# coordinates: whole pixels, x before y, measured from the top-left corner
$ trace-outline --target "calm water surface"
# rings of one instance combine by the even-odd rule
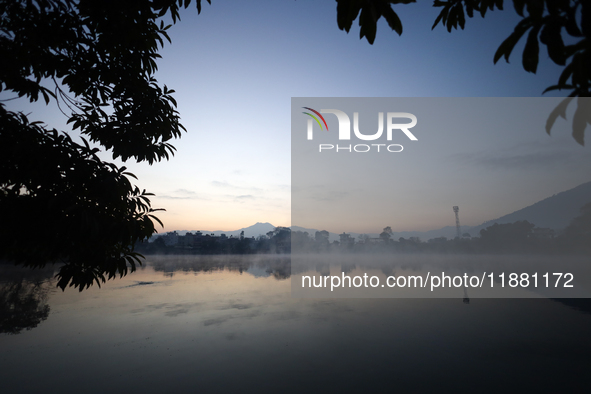
[[[269,392],[445,392],[452,391],[489,392],[591,392],[591,317],[587,300],[559,301],[544,299],[474,299],[467,305],[460,299],[291,299],[289,258],[223,256],[219,257],[151,256],[148,264],[133,274],[81,292],[56,290],[50,273],[23,274],[10,267],[0,267],[1,293],[0,375],[1,393],[58,393]]]

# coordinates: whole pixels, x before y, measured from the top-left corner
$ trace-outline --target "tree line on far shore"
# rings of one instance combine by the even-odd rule
[[[268,233],[257,238],[229,237],[203,236],[191,244],[167,245],[161,236],[152,243],[144,242],[136,244],[136,251],[145,254],[259,254],[318,253],[361,253],[386,252],[413,253],[417,252],[432,253],[542,253],[558,254],[569,253],[582,254],[591,253],[591,202],[581,208],[581,214],[573,220],[563,231],[556,233],[552,229],[539,228],[527,221],[518,221],[513,223],[501,224],[496,223],[480,231],[480,237],[465,237],[450,239],[444,237],[434,238],[425,242],[416,237],[393,239],[391,227],[385,227],[376,239],[363,234],[356,239],[345,233],[340,235],[340,241],[330,241],[328,230],[316,231],[313,235],[303,231],[292,231],[286,227],[278,227]]]

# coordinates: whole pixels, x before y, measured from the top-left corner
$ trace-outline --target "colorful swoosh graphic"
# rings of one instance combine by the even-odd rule
[[[307,107],[301,107],[303,108],[313,112],[321,118],[326,128],[328,132],[328,127],[326,122],[323,116],[317,111],[311,108]],[[320,127],[323,129],[322,125],[318,119],[313,115],[307,112],[301,112],[309,116],[316,120]]]

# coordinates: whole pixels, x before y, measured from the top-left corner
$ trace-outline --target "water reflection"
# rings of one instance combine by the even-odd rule
[[[150,256],[149,263],[157,272],[163,272],[168,277],[173,277],[176,272],[181,272],[206,273],[226,270],[230,272],[237,272],[241,274],[245,272],[251,273],[255,276],[271,276],[279,280],[288,279],[291,275],[291,259],[289,256],[249,255],[225,255],[203,256],[188,256],[178,255],[176,256]]]
[[[0,333],[9,334],[18,334],[25,330],[31,330],[49,317],[50,308],[47,302],[48,294],[55,284],[52,269],[34,270],[2,264],[0,268]]]
[[[219,256],[209,259],[204,256],[154,256],[136,273],[80,293],[74,289],[48,293],[46,304],[51,305],[51,316],[35,329],[16,335],[0,335],[0,376],[3,392],[34,393],[46,391],[98,393],[227,392],[436,392],[458,391],[495,392],[573,392],[590,387],[591,349],[591,316],[563,303],[546,299],[496,300],[473,298],[466,305],[459,299],[297,299],[291,297],[289,258]]]

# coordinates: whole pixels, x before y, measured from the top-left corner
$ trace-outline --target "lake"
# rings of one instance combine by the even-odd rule
[[[415,391],[532,392],[588,392],[591,385],[591,310],[589,300],[511,299],[441,299],[299,299],[291,297],[290,256],[153,256],[135,273],[83,291],[56,289],[51,270],[31,272],[0,265],[0,298],[2,315],[0,341],[0,378],[3,393],[55,393],[270,392],[406,392]]]

